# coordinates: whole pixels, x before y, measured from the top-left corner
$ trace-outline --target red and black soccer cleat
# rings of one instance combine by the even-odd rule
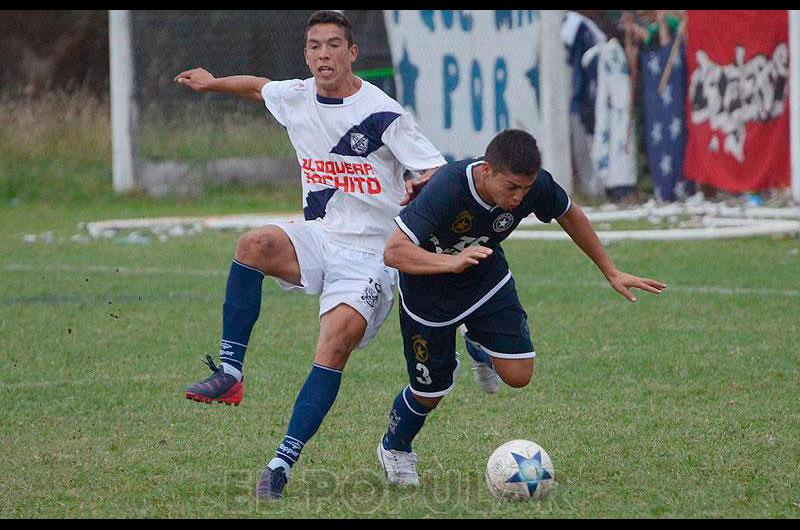
[[[233,376],[224,372],[222,366],[216,367],[211,356],[207,354],[206,362],[211,370],[214,372],[210,377],[200,382],[191,385],[186,389],[185,398],[209,404],[217,402],[238,406],[243,397],[244,385]]]
[[[275,471],[267,467],[263,472],[256,489],[256,498],[260,500],[272,500],[281,499],[283,495],[283,491],[288,479],[286,472],[283,467],[278,467]]]

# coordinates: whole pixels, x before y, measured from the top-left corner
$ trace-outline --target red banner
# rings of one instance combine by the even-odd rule
[[[689,11],[687,18],[687,91],[686,106],[688,134],[684,170],[687,179],[735,193],[790,186],[790,142],[788,11]]]

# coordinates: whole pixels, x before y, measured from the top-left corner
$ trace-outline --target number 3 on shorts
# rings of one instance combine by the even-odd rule
[[[416,380],[420,383],[424,385],[428,385],[432,383],[432,380],[428,369],[425,365],[421,363],[417,363],[416,368],[417,370],[421,371],[421,377],[417,377]]]

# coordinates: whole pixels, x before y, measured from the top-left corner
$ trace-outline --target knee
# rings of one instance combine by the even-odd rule
[[[517,366],[514,369],[498,370],[498,374],[506,384],[514,388],[522,388],[528,385],[532,379],[534,370],[533,369],[533,363],[529,365]]]
[[[428,409],[431,410],[435,409],[443,397],[439,397],[429,398],[420,396],[413,394],[415,400],[422,405]]]
[[[238,240],[236,250],[236,255],[239,260],[251,261],[255,259],[259,261],[265,257],[269,256],[275,253],[278,244],[277,239],[271,231],[262,229],[260,230],[251,230],[241,235]]]
[[[532,377],[532,374],[514,374],[502,377],[505,383],[514,388],[522,388],[528,385]]]
[[[343,340],[340,338],[334,338],[318,345],[318,347],[315,358],[315,363],[331,368],[341,370],[345,367],[347,361],[354,347],[350,341]]]
[[[320,325],[320,335],[317,345],[315,361],[334,368],[342,369],[353,350],[358,346],[364,335],[367,325],[366,320],[357,311],[347,304],[342,303],[321,316]]]

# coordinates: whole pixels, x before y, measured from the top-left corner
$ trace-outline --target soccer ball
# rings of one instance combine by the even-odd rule
[[[513,440],[503,444],[494,451],[488,459],[486,471],[486,482],[490,493],[499,499],[519,501],[542,498],[547,495],[554,483],[554,469],[550,457],[544,449],[534,442],[526,440]]]

